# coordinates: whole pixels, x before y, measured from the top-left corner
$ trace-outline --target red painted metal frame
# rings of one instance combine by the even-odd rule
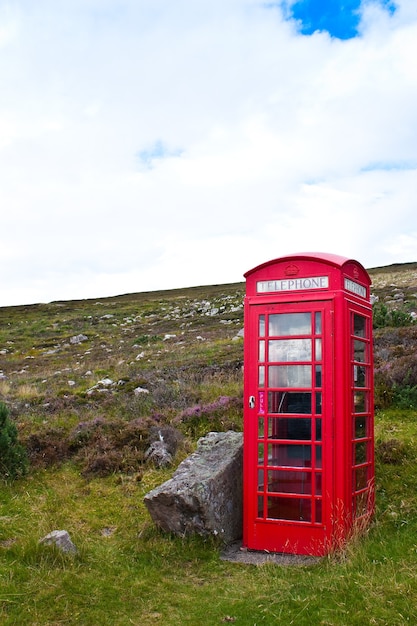
[[[250,549],[303,554],[322,555],[344,544],[357,527],[366,525],[374,510],[373,405],[372,308],[370,302],[370,276],[358,261],[336,255],[319,253],[299,253],[266,262],[246,273],[244,383],[244,482],[243,545]],[[323,311],[325,336],[323,396],[323,415],[325,426],[323,433],[323,473],[326,489],[323,493],[323,516],[321,524],[308,524],[296,521],[257,518],[257,500],[258,480],[257,476],[258,420],[257,410],[249,407],[249,398],[258,393],[258,317],[260,312],[318,311]],[[363,419],[367,426],[367,436],[359,440],[359,445],[366,444],[368,481],[366,490],[354,489],[354,427],[355,421],[353,403],[354,394],[352,349],[353,339],[351,328],[353,312],[367,319],[367,363],[363,366],[368,376],[365,390],[368,401]],[[315,282],[303,279],[327,276],[326,287],[314,288]],[[360,515],[355,513],[355,505],[365,494],[367,498],[366,506]],[[264,282],[262,293],[257,290],[258,281]],[[268,291],[267,281],[271,281],[271,290],[278,287],[280,291]],[[305,281],[294,282],[298,277]],[[314,286],[305,289],[301,285]]]

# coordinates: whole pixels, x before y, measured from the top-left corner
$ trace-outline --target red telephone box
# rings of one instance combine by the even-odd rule
[[[243,545],[249,549],[298,554],[323,555],[343,545],[355,530],[367,524],[374,510],[373,368],[372,339],[372,308],[370,302],[370,277],[362,265],[356,261],[332,254],[302,253],[275,259],[246,272],[244,382],[244,482]]]

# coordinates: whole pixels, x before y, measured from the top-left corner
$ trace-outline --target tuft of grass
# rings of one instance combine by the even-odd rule
[[[29,402],[33,401],[41,396],[40,392],[36,386],[32,384],[25,383],[20,385],[16,388],[15,394],[18,399]]]
[[[0,380],[0,397],[6,397],[10,394],[11,390],[11,386],[9,382],[5,380]]]

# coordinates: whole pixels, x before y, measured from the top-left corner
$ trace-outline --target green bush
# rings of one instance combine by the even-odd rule
[[[9,411],[4,403],[0,403],[0,477],[7,479],[14,479],[27,473],[28,467],[28,460],[25,448],[18,442],[18,433],[16,425],[9,419]]]
[[[407,385],[403,386],[399,386],[398,388],[394,388],[394,402],[395,406],[399,407],[404,409],[417,408],[417,385]]]
[[[396,327],[395,328],[413,325],[414,321],[412,317],[408,311],[399,309],[390,309],[383,303],[375,303],[373,306],[373,328]]]

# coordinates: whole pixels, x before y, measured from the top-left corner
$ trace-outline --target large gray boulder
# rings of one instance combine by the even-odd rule
[[[150,492],[144,497],[144,502],[154,522],[164,530],[181,536],[191,533],[196,533],[205,536],[211,535],[220,537],[227,544],[242,537],[242,487],[243,441],[242,433],[229,431],[224,433],[212,432],[198,440],[197,450],[179,465],[172,478]]]

